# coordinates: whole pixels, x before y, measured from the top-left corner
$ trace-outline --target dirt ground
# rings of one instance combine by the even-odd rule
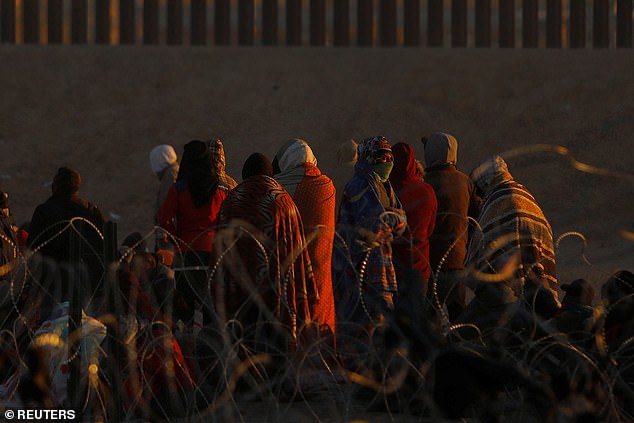
[[[565,239],[560,245],[557,269],[562,283],[584,276],[598,285],[616,268],[634,268],[634,172],[634,56],[630,51],[554,50],[409,49],[225,48],[0,46],[0,147],[4,154],[0,167],[0,189],[8,191],[17,223],[29,220],[36,205],[48,198],[52,176],[60,165],[72,165],[83,173],[82,197],[98,204],[108,217],[119,222],[119,239],[134,230],[146,232],[152,228],[152,207],[158,183],[149,166],[148,153],[153,146],[163,143],[173,144],[179,154],[187,141],[218,136],[224,139],[229,173],[238,179],[243,162],[250,153],[259,151],[272,157],[280,144],[289,138],[302,137],[310,142],[325,173],[334,171],[336,147],[345,140],[383,134],[394,142],[411,142],[422,159],[420,137],[438,130],[454,134],[460,142],[459,168],[468,173],[479,161],[497,152],[507,156],[511,173],[534,193],[551,222],[556,236],[575,230],[586,236],[588,265],[581,258],[583,243],[579,238]],[[578,171],[560,153],[531,151],[518,154],[511,151],[536,144],[564,145],[575,159],[602,169],[596,174]]]

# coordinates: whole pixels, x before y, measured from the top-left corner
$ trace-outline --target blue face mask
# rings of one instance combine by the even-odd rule
[[[393,162],[386,162],[384,163],[379,163],[372,165],[374,173],[378,175],[380,182],[385,183],[388,179],[390,174],[393,167]]]

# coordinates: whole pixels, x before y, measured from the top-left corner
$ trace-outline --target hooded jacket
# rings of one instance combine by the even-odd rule
[[[422,278],[426,280],[430,278],[429,245],[429,238],[434,229],[437,209],[437,200],[432,186],[422,180],[422,176],[418,170],[413,148],[409,144],[397,143],[392,148],[394,159],[394,167],[390,176],[390,181],[406,213],[407,219],[407,228],[403,236],[393,242],[393,249],[394,261],[397,277],[404,272],[407,267],[412,268],[418,272]]]
[[[438,206],[434,231],[430,239],[430,262],[433,272],[437,272],[442,261],[441,271],[459,270],[464,268],[464,260],[466,255],[468,238],[468,217],[477,217],[480,199],[476,194],[475,186],[468,176],[456,169],[458,144],[453,136],[442,133],[434,133],[425,144],[426,180],[433,188],[436,195]]]

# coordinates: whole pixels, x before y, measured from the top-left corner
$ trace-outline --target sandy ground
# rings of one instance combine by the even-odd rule
[[[219,136],[225,141],[229,173],[238,179],[244,159],[255,150],[272,156],[284,140],[297,136],[309,140],[325,173],[334,171],[336,146],[348,139],[384,134],[394,142],[405,141],[413,144],[422,159],[421,137],[439,129],[454,134],[460,142],[459,169],[467,172],[485,157],[534,144],[564,145],[576,159],[613,173],[582,173],[557,153],[535,152],[507,156],[511,172],[533,192],[551,221],[556,235],[576,230],[587,236],[589,265],[581,259],[582,241],[574,237],[560,243],[558,270],[562,283],[583,276],[598,284],[616,268],[634,268],[634,241],[626,236],[634,230],[634,76],[634,55],[629,51],[390,49],[93,47],[0,46],[0,148],[3,153],[0,168],[0,189],[8,191],[17,223],[29,220],[36,205],[48,198],[52,176],[60,165],[71,165],[83,172],[82,196],[98,204],[106,214],[118,220],[120,239],[133,230],[149,231],[157,180],[149,168],[148,151],[157,144],[170,143],[181,153],[183,144],[192,139]]]

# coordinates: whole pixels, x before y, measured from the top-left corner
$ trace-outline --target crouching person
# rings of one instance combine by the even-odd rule
[[[557,312],[559,305],[555,272],[555,258],[552,229],[546,217],[534,198],[527,189],[513,179],[504,160],[498,155],[485,161],[474,170],[471,176],[484,199],[478,219],[479,227],[474,233],[469,246],[466,263],[471,272],[471,283],[475,293],[475,298],[460,317],[458,321],[475,323],[481,325],[481,329],[498,325],[501,319],[508,315],[509,307],[521,297],[528,310],[547,320]]]

